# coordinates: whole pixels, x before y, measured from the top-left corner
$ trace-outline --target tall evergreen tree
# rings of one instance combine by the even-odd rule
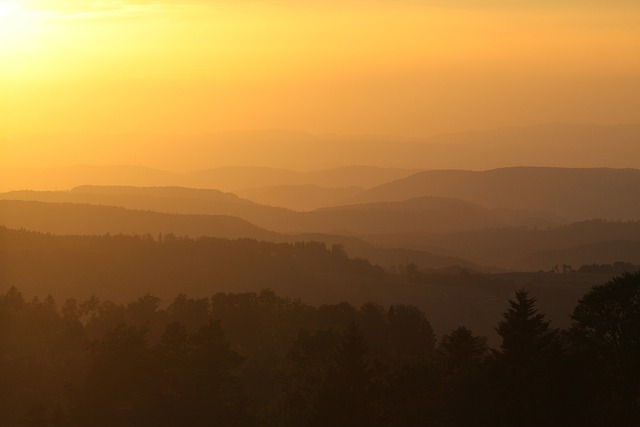
[[[549,329],[550,322],[545,320],[544,314],[538,312],[535,307],[536,299],[529,297],[528,292],[524,290],[516,291],[515,300],[509,300],[510,308],[502,315],[504,319],[498,325],[496,330],[502,339],[501,352],[497,355],[506,363],[520,364],[532,362],[549,351],[557,341],[557,330]]]
[[[370,425],[368,407],[371,403],[370,398],[371,382],[373,374],[366,356],[368,350],[363,338],[353,318],[347,325],[343,333],[335,354],[335,365],[319,395],[318,408],[318,421],[324,425],[343,426]]]
[[[445,365],[445,369],[455,372],[480,363],[487,353],[486,338],[482,337],[474,336],[470,330],[463,326],[461,326],[452,331],[448,334],[443,336],[440,344],[438,348],[438,355]]]
[[[640,271],[632,274],[626,273],[603,285],[596,286],[581,299],[572,316],[575,322],[571,330],[571,338],[588,375],[596,400],[592,403],[605,418],[600,422],[615,425],[640,425],[640,336]]]
[[[492,414],[488,412],[485,404],[487,364],[488,349],[485,337],[475,336],[467,327],[461,326],[443,336],[436,354],[443,377],[438,393],[444,419],[444,425],[453,426],[485,425],[484,421],[492,418]],[[462,412],[460,408],[466,408]]]
[[[510,307],[504,314],[496,329],[502,340],[501,351],[494,351],[495,360],[494,377],[498,393],[496,402],[499,406],[497,425],[514,426],[561,425],[569,424],[561,420],[566,414],[566,408],[562,407],[564,390],[566,386],[563,381],[563,357],[557,330],[549,328],[550,322],[545,320],[545,316],[535,308],[536,299],[529,296],[525,290],[518,290],[514,300],[509,301]]]

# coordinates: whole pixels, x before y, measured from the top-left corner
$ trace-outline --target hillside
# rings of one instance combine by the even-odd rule
[[[400,201],[418,197],[450,197],[481,205],[490,208],[502,208],[549,212],[572,221],[576,221],[599,218],[604,219],[629,220],[640,219],[640,169],[576,169],[515,167],[478,172],[453,170],[420,172],[408,177],[370,189],[348,200],[351,203],[366,203],[388,201]]]
[[[558,265],[562,268],[562,265],[579,266],[593,264],[613,264],[617,262],[622,262],[640,265],[640,240],[611,240],[584,244],[569,248],[563,249],[532,253],[521,260],[521,264],[535,268],[536,266],[540,269],[547,269],[551,266]]]
[[[259,187],[236,191],[235,194],[252,201],[260,204],[287,208],[292,210],[301,211],[309,211],[324,207],[339,205],[343,200],[354,196],[364,191],[364,187],[322,187],[310,184],[308,185],[292,185]]]
[[[454,199],[441,197],[424,197],[398,202],[386,202],[348,205],[314,210],[310,212],[296,212],[291,210],[257,204],[228,193],[223,193],[219,191],[172,187],[106,187],[84,186],[69,191],[55,192],[13,192],[0,194],[0,199],[11,200],[33,200],[51,202],[65,202],[115,206],[131,209],[148,210],[169,213],[209,215],[229,215],[243,219],[260,227],[282,233],[322,233],[352,235],[411,232],[446,232],[525,225],[547,225],[561,223],[561,219],[548,214],[515,210],[489,210],[473,204]]]
[[[138,166],[100,166],[78,165],[53,168],[8,168],[0,169],[0,191],[29,190],[66,190],[82,185],[105,186],[136,186],[140,187],[167,186],[174,186],[200,188],[213,188],[225,191],[234,191],[261,187],[311,185],[323,187],[359,187],[368,188],[411,175],[417,169],[386,168],[371,166],[345,166],[336,168],[301,171],[269,167],[237,166],[229,166],[184,172],[172,172]]]
[[[290,244],[280,244],[247,239],[233,240],[205,237],[196,239],[178,238],[168,235],[159,240],[142,236],[113,235],[97,236],[57,236],[0,228],[0,289],[15,285],[29,295],[55,294],[65,298],[85,299],[94,294],[121,302],[148,292],[167,300],[184,293],[206,298],[218,292],[254,291],[269,288],[291,296],[306,296],[316,301],[351,299],[359,300],[372,292],[362,288],[368,282],[375,283],[383,274],[382,270],[362,260],[349,259],[344,254],[330,251],[322,243],[314,242]]]
[[[409,233],[389,235],[368,235],[363,239],[377,246],[413,248],[444,256],[457,256],[483,265],[528,271],[547,270],[555,265],[569,264],[575,267],[584,264],[618,261],[636,263],[638,259],[637,244],[640,240],[640,221],[618,222],[593,220],[542,229],[520,227],[514,228],[491,229],[454,233]]]
[[[303,219],[306,227],[329,232],[364,235],[378,233],[447,232],[537,224],[556,224],[562,221],[554,216],[532,212],[486,209],[481,206],[456,199],[443,197],[419,197],[402,201],[355,204],[320,209],[304,214]]]
[[[170,185],[211,187],[230,190],[268,185],[314,184],[329,187],[354,185],[367,187],[402,177],[386,175],[384,181],[363,183],[347,182],[348,174],[341,174],[340,181],[292,182],[287,180],[295,175],[283,171],[320,171],[352,165],[376,165],[389,168],[422,170],[431,169],[456,169],[479,170],[517,166],[640,168],[637,152],[640,138],[640,124],[636,121],[628,124],[593,124],[547,123],[412,137],[396,135],[350,135],[318,134],[281,130],[263,130],[209,133],[200,135],[114,134],[107,131],[100,134],[82,133],[25,137],[19,140],[0,139],[0,143],[30,145],[49,148],[39,153],[43,158],[55,157],[62,147],[67,147],[66,164],[95,164],[96,158],[70,148],[89,140],[102,147],[99,161],[105,164],[126,164],[132,162],[131,152],[148,153],[153,149],[160,149],[162,156],[144,156],[144,164],[157,169],[194,171],[217,171],[212,173],[196,174],[195,178],[227,176],[236,187],[225,188],[217,182],[198,183],[194,181],[140,182],[140,176],[132,176],[132,180],[119,182],[96,182],[85,179],[52,187],[43,179],[32,180],[42,186],[0,187],[1,191],[29,188],[38,189],[68,188],[86,183],[105,185]],[[256,166],[272,168],[274,173],[255,169],[249,174],[243,174],[241,169],[250,170]],[[65,173],[58,168],[58,174],[50,174],[58,183]],[[0,160],[0,166],[12,165],[8,156]],[[225,172],[215,170],[225,166],[234,166]],[[262,178],[262,182],[249,179],[251,175]],[[36,179],[42,171],[29,175]]]
[[[407,251],[400,248],[377,249],[364,240],[353,237],[321,233],[281,234],[265,230],[239,218],[222,215],[174,214],[83,203],[68,203],[8,200],[0,200],[0,224],[7,227],[62,235],[69,234],[79,235],[128,234],[149,235],[156,237],[161,234],[171,234],[195,237],[205,236],[229,238],[248,238],[275,242],[290,243],[305,241],[319,241],[329,246],[340,245],[352,256],[364,257],[385,267],[397,264],[400,260],[405,263],[413,262],[425,268],[437,268],[453,265],[461,265],[481,269],[474,264],[459,258],[435,255],[426,251],[418,250]],[[146,202],[158,200],[132,197],[138,207],[144,206],[146,210],[155,205]],[[234,200],[236,196],[205,192],[212,199],[218,198]],[[50,196],[49,199],[57,199],[57,195],[71,193],[41,193]],[[189,200],[185,200],[181,206],[188,205]],[[38,195],[30,192],[25,194]]]
[[[484,271],[488,269],[547,270],[557,264],[582,265],[601,261],[638,263],[636,252],[605,246],[603,241],[620,248],[628,248],[624,242],[640,241],[640,222],[588,221],[558,226],[562,221],[553,215],[514,210],[488,209],[456,199],[425,197],[398,202],[386,202],[341,206],[306,212],[263,206],[220,191],[178,188],[82,187],[69,192],[26,192],[1,194],[0,199],[25,198],[24,202],[5,200],[0,202],[0,222],[9,227],[62,234],[147,233],[154,235],[171,233],[191,236],[244,237],[280,242],[318,240],[330,245],[339,244],[351,255],[365,257],[386,268],[396,265],[414,263],[421,268],[437,268],[455,265],[461,265]],[[579,248],[585,245],[595,245],[589,251]]]
[[[281,225],[294,223],[297,213],[286,209],[260,205],[238,197],[236,195],[215,190],[178,187],[133,187],[119,186],[115,187],[81,186],[68,191],[19,191],[0,194],[0,199],[9,200],[25,200],[49,202],[85,204],[113,206],[137,210],[147,210],[165,213],[174,213],[186,215],[222,215],[238,217],[264,228],[275,230],[281,229]]]
[[[94,295],[120,303],[149,293],[167,301],[185,293],[197,298],[208,298],[219,292],[257,292],[268,287],[282,295],[322,304],[335,304],[346,301],[357,306],[367,302],[382,304],[401,303],[415,305],[425,310],[437,334],[446,333],[463,323],[480,333],[495,338],[494,325],[515,289],[525,287],[540,298],[540,308],[552,311],[555,325],[566,324],[578,298],[593,285],[612,277],[613,272],[557,274],[548,273],[514,274],[482,274],[458,267],[413,274],[400,270],[395,274],[389,274],[365,260],[349,258],[341,250],[329,249],[320,242],[294,243],[290,244],[210,238],[176,238],[170,235],[158,239],[142,236],[113,235],[109,236],[55,236],[0,227],[0,293],[16,285],[27,297],[53,295],[60,301],[70,297],[82,301]]]
[[[228,216],[183,215],[125,209],[118,207],[68,203],[48,203],[32,201],[0,200],[0,223],[6,227],[57,234],[96,235],[121,233],[126,234],[153,235],[172,233],[179,236],[189,236],[198,237],[204,235],[225,238],[250,238],[264,240],[278,240],[278,234],[257,227],[241,219]]]

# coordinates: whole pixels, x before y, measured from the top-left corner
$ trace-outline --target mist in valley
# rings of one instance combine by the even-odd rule
[[[640,424],[640,133],[637,5],[627,1],[489,2],[359,2],[298,4],[292,1],[219,3],[130,0],[118,2],[0,1],[0,64],[0,120],[0,426],[38,426],[572,426],[636,425]]]

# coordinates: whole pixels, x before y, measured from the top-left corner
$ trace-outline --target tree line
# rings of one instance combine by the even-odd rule
[[[181,294],[164,307],[159,299],[149,294],[123,305],[92,297],[84,301],[69,299],[58,305],[52,297],[27,301],[15,287],[0,296],[0,406],[2,426],[192,426],[213,425],[236,426],[457,426],[480,425],[503,426],[639,425],[640,414],[640,273],[622,275],[589,291],[575,306],[572,327],[559,331],[536,308],[536,298],[524,290],[517,291],[494,326],[501,340],[498,348],[489,348],[486,340],[462,325],[437,339],[426,314],[412,305],[395,304],[384,307],[370,302],[357,308],[348,303],[314,306],[264,290],[258,293],[218,293],[210,298],[192,298]]]

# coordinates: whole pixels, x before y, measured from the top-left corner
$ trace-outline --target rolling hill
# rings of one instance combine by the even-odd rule
[[[272,241],[281,240],[278,234],[263,229],[238,218],[226,216],[166,214],[157,212],[129,210],[119,207],[69,203],[47,203],[35,201],[0,200],[0,223],[8,228],[23,229],[62,235],[79,235],[128,234],[147,235],[171,234],[195,237],[210,236],[225,238],[249,238]]]
[[[74,203],[9,200],[0,200],[0,225],[15,229],[22,229],[59,235],[85,235],[124,234],[151,235],[154,239],[161,235],[173,234],[179,236],[199,237],[203,236],[227,238],[247,238],[280,243],[290,243],[316,241],[330,246],[341,245],[350,256],[366,258],[377,264],[386,267],[400,263],[414,263],[424,268],[438,268],[453,265],[460,265],[475,269],[482,270],[480,266],[459,258],[435,255],[423,250],[406,250],[399,248],[377,248],[366,242],[355,237],[318,233],[282,234],[265,230],[239,218],[221,215],[209,215],[177,214],[127,209],[120,207]]]
[[[96,159],[87,152],[69,149],[90,142],[103,148],[99,160],[107,164],[126,164],[142,160],[142,164],[158,169],[209,170],[231,165],[246,168],[257,166],[268,166],[276,169],[315,171],[351,165],[370,165],[406,169],[455,169],[482,170],[516,166],[640,168],[638,145],[640,138],[640,124],[586,124],[545,123],[527,126],[512,126],[493,129],[415,137],[376,135],[346,135],[318,134],[281,130],[267,130],[224,132],[196,135],[94,134],[46,135],[18,139],[0,138],[0,145],[19,144],[46,147],[50,149],[39,153],[42,158],[55,157],[59,149],[67,148],[67,163],[74,164],[95,163]],[[367,187],[367,185],[346,182],[342,175],[343,183],[311,182],[260,182],[227,189],[218,184],[207,183],[203,186],[230,190],[268,185],[311,184],[332,187],[354,185]],[[56,188],[65,188],[85,184],[115,185],[164,185],[201,186],[194,182],[166,182],[144,183],[134,180],[127,182],[96,182],[81,180],[72,184]],[[30,159],[5,157],[0,160],[2,166],[16,164]],[[2,189],[51,189],[56,187],[21,186]],[[147,153],[143,158],[131,158],[130,152]],[[154,151],[163,153],[162,157],[155,155]],[[269,177],[268,172],[260,177]],[[401,178],[396,176],[386,180]]]
[[[303,217],[305,226],[328,232],[363,235],[381,233],[444,232],[460,231],[533,224],[557,224],[561,219],[540,213],[511,210],[494,210],[486,209],[478,205],[451,198],[441,197],[420,197],[402,201],[355,204],[321,209],[306,213]]]
[[[290,185],[261,187],[235,191],[235,194],[252,201],[260,204],[286,208],[298,211],[309,211],[325,207],[339,205],[343,200],[356,195],[364,191],[364,187],[321,187],[316,185],[309,184],[305,185]]]
[[[617,261],[634,263],[638,261],[637,243],[640,242],[640,221],[620,222],[616,221],[591,220],[561,226],[538,229],[523,227],[479,230],[453,233],[399,233],[388,235],[367,235],[362,238],[378,247],[400,247],[417,249],[443,256],[455,256],[484,265],[524,271],[548,270],[555,265],[569,264],[575,267],[586,264],[597,263],[612,263]]]
[[[189,172],[171,172],[138,166],[99,166],[78,165],[56,168],[10,168],[0,169],[0,191],[31,190],[68,190],[74,187],[85,185],[104,186],[137,186],[142,187],[163,186],[174,186],[198,188],[213,188],[225,191],[232,191],[263,187],[310,185],[333,188],[338,187],[359,187],[368,188],[411,175],[417,169],[387,168],[368,166],[347,166],[329,169],[307,171],[303,172],[269,167],[230,166],[198,170]]]
[[[481,205],[490,208],[502,208],[549,212],[572,221],[595,219],[633,220],[640,219],[640,169],[578,169],[515,167],[477,172],[452,170],[420,172],[408,177],[370,189],[348,200],[349,203],[367,203],[389,201],[400,201],[418,197],[450,197]]]
[[[323,233],[353,235],[411,232],[446,232],[534,224],[546,225],[561,222],[559,218],[544,214],[514,210],[491,210],[469,203],[454,199],[441,197],[424,197],[398,202],[387,202],[340,206],[320,209],[308,212],[297,212],[287,209],[261,205],[221,191],[171,187],[106,187],[84,186],[69,191],[57,192],[12,192],[0,194],[0,199],[11,200],[31,200],[51,202],[65,202],[115,206],[131,209],[148,210],[169,213],[211,215],[228,215],[244,219],[260,227],[282,233]]]

